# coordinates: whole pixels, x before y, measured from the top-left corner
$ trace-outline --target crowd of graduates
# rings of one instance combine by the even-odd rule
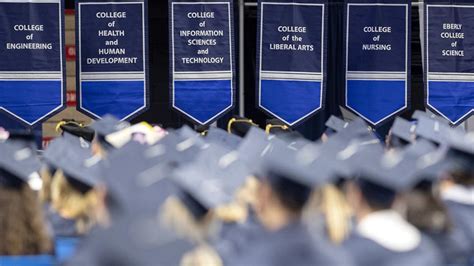
[[[164,129],[144,122],[133,125],[108,116],[87,126],[70,121],[61,122],[56,129],[62,133],[42,151],[38,151],[33,139],[28,133],[0,131],[0,266],[23,265],[123,266],[182,265],[211,266],[228,265],[251,266],[326,266],[330,265],[355,266],[474,266],[474,134],[452,127],[441,118],[417,111],[411,120],[397,118],[387,136],[380,136],[361,119],[348,121],[332,116],[326,124],[327,129],[319,141],[310,141],[283,125],[275,123],[262,130],[249,119],[237,117],[230,120],[227,130],[211,127],[196,131],[186,126],[179,129]]]

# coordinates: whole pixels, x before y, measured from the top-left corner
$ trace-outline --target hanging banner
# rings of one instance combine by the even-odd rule
[[[63,2],[59,0],[0,0],[0,109],[27,126],[32,126],[65,108],[65,66],[63,45],[64,41],[64,9]]]
[[[425,60],[426,100],[428,108],[449,120],[454,125],[458,125],[470,117],[474,112],[474,35],[474,6],[472,1],[457,1],[425,0],[425,7]]]
[[[108,113],[122,120],[129,120],[146,110],[149,106],[148,77],[148,39],[147,16],[147,0],[106,1],[78,0],[76,4],[76,39],[77,55],[76,66],[78,95],[77,93],[78,110],[94,118],[99,119]]]
[[[258,6],[258,26],[257,71],[258,107],[290,126],[294,126],[322,109],[325,89],[326,47],[326,39],[327,12],[325,0],[300,0],[296,2],[292,0],[260,0]]]
[[[233,18],[233,6],[230,0],[185,1],[169,0],[170,16],[170,62],[172,106],[178,111],[197,124],[204,125],[210,124],[234,107],[235,81],[234,33]]]
[[[374,126],[386,121],[409,107],[410,87],[410,42],[411,1],[407,0],[347,0],[345,8],[345,33],[346,80],[345,101],[345,106]]]

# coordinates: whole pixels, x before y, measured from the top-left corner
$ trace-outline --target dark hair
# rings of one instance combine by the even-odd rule
[[[363,179],[358,179],[356,183],[360,189],[362,195],[366,202],[372,210],[383,210],[391,208],[395,200],[396,192],[383,186],[378,185]]]
[[[46,228],[43,213],[36,194],[24,183],[19,187],[10,187],[0,186],[0,255],[35,255],[48,253],[52,253],[53,249],[52,242]]]
[[[312,189],[309,187],[300,183],[293,181],[287,177],[274,173],[270,173],[268,180],[275,194],[278,198],[282,205],[288,210],[295,212],[301,212],[308,201],[310,197]]]
[[[426,232],[441,233],[448,232],[451,228],[452,225],[446,207],[441,199],[432,192],[432,183],[426,182],[422,182],[416,186],[414,190],[409,193],[405,196],[407,208],[407,221],[409,222],[419,229]]]

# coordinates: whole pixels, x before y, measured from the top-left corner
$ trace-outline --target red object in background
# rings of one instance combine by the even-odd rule
[[[42,140],[42,148],[43,150],[48,147],[48,146],[50,143],[54,138],[52,137],[43,137]]]
[[[67,91],[66,95],[67,99],[67,106],[70,107],[76,107],[76,95],[75,91]]]
[[[73,9],[66,9],[65,11],[65,15],[75,15],[75,10]]]
[[[75,45],[66,45],[66,60],[69,61],[75,61],[76,57],[76,50]]]

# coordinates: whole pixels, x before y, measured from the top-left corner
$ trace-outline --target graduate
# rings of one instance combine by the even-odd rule
[[[262,225],[264,230],[258,238],[247,245],[241,256],[233,256],[224,258],[224,265],[351,265],[342,252],[336,256],[333,249],[324,240],[312,237],[307,228],[302,222],[302,216],[303,210],[310,197],[312,189],[317,183],[311,173],[298,165],[293,164],[294,160],[290,159],[294,154],[289,150],[285,152],[280,152],[268,157],[265,162],[260,177],[260,184],[257,191],[257,197],[255,209],[258,220]]]
[[[352,256],[356,265],[432,265],[441,265],[442,259],[439,251],[434,244],[415,227],[407,222],[395,209],[397,196],[404,191],[408,191],[413,184],[412,180],[406,177],[410,167],[411,159],[403,160],[400,156],[386,155],[376,150],[370,149],[352,161],[353,180],[347,185],[347,198],[354,212],[356,223],[353,233],[344,243],[344,247]]]
[[[110,151],[114,149],[114,147],[111,143],[107,141],[106,137],[111,134],[125,129],[131,125],[127,122],[121,121],[114,117],[110,115],[106,115],[100,120],[93,122],[89,127],[95,131],[95,136],[92,145],[91,149],[93,154],[102,157],[100,158],[105,158]]]
[[[0,144],[0,235],[0,256],[18,256],[48,254],[54,254],[54,246],[45,221],[39,201],[35,192],[30,185],[32,182],[32,174],[39,170],[40,166],[39,162],[36,157],[36,151],[13,142],[13,143],[8,142]],[[8,258],[0,257],[0,265],[6,265],[8,262]],[[37,258],[40,262],[43,259]]]
[[[468,264],[474,262],[474,226],[471,222],[474,218],[474,138],[470,135],[461,136],[458,134],[452,134],[449,138],[449,148],[446,155],[445,164],[447,164],[446,179],[442,182],[440,187],[441,191],[441,196],[447,208],[453,223],[454,227],[461,231],[465,235],[468,240],[467,248],[470,255],[470,260]]]
[[[469,265],[470,254],[468,240],[465,234],[458,227],[454,226],[453,220],[446,206],[441,197],[439,184],[447,181],[441,179],[443,169],[434,170],[430,169],[431,162],[445,158],[437,156],[445,152],[435,148],[435,145],[425,140],[418,140],[416,144],[406,150],[409,154],[411,150],[421,155],[418,159],[413,158],[418,166],[417,171],[413,173],[410,178],[414,178],[415,187],[404,195],[403,199],[406,204],[406,220],[416,227],[436,244],[443,257],[443,265]]]
[[[52,206],[63,218],[75,220],[75,226],[78,235],[84,235],[99,222],[106,223],[103,213],[102,199],[103,197],[97,187],[101,182],[97,172],[93,166],[99,162],[99,158],[92,156],[90,145],[78,138],[70,137],[72,138],[60,138],[55,140],[44,153],[44,158],[47,163],[56,170],[51,182],[51,194]]]

